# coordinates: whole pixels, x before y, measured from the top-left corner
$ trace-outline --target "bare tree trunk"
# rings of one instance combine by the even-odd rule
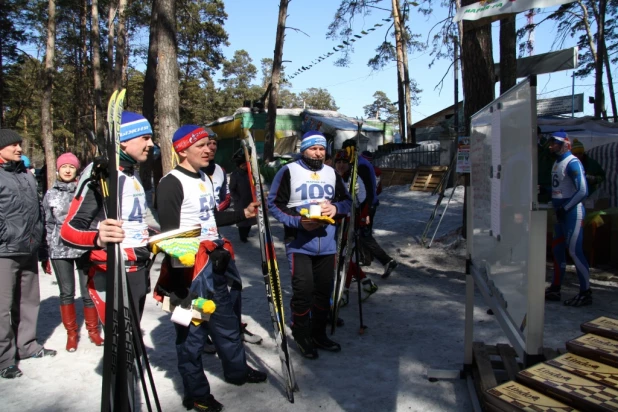
[[[513,15],[500,20],[500,94],[504,93],[516,84],[517,80],[516,36],[515,15]]]
[[[470,27],[474,24],[468,21],[464,21],[463,26],[464,29],[461,49],[462,51],[463,87],[465,103],[464,107],[465,129],[466,135],[470,136],[470,126],[471,116],[490,102],[495,99],[494,86],[494,67],[492,52],[491,23],[473,28]],[[462,7],[472,4],[475,0],[462,0]]]
[[[614,121],[614,123],[618,123],[618,116],[616,100],[613,84],[613,77],[611,71],[610,63],[607,48],[605,48],[605,57],[604,61],[608,86],[609,90],[610,101],[611,103]]]
[[[275,46],[271,79],[271,86],[268,101],[268,106],[267,121],[268,129],[266,134],[263,157],[265,162],[269,162],[273,157],[275,138],[277,107],[282,60],[285,31],[285,27],[287,15],[287,11],[289,0],[280,0],[279,12]]]
[[[127,0],[118,0],[118,30],[116,38],[116,56],[114,70],[114,89],[120,89],[125,85],[122,83],[123,77],[123,69],[125,58],[126,36],[126,16],[125,12],[127,4]]]
[[[607,4],[607,0],[599,0],[598,5],[598,11],[595,10],[595,14],[597,25],[597,34],[596,38],[597,42],[597,58],[595,62],[595,100],[594,105],[595,117],[599,117],[603,116],[607,121],[607,115],[605,109],[605,100],[603,84],[603,76],[604,62],[606,54],[605,35],[605,17]]]
[[[178,81],[176,25],[176,5],[175,0],[158,0],[158,53],[156,98],[157,102],[159,123],[159,139],[161,150],[163,173],[169,172],[173,168],[172,157],[172,147],[171,142],[173,134],[179,126],[179,104]]]
[[[405,18],[402,17],[399,1],[394,2],[397,8],[397,14],[399,17],[399,26],[401,34],[401,44],[403,63],[404,86],[404,90],[406,113],[407,137],[407,143],[416,144],[416,136],[412,128],[411,94],[408,61],[408,55],[407,51],[408,47],[407,35],[408,37],[407,31],[402,30],[402,27],[405,27]]]
[[[100,49],[100,42],[99,17],[98,0],[92,0],[91,7],[91,12],[92,18],[91,25],[92,59],[92,66],[94,85],[94,99],[95,109],[94,113],[95,117],[94,122],[95,128],[95,132],[97,139],[103,139],[104,133],[102,91],[101,72]]]
[[[49,188],[53,185],[55,173],[55,165],[56,159],[54,150],[53,135],[53,129],[51,111],[51,106],[53,83],[55,69],[54,64],[55,53],[56,23],[55,19],[56,5],[55,0],[48,0],[48,7],[47,40],[46,46],[45,65],[43,75],[43,94],[41,104],[41,127],[43,144],[45,152],[45,157],[47,172],[47,184]]]
[[[108,33],[107,56],[107,64],[108,62],[107,70],[106,87],[108,96],[112,94],[112,90],[115,88],[114,69],[114,46],[115,28],[114,21],[116,13],[116,5],[113,0],[111,0],[110,3],[108,17]]]
[[[404,83],[405,81],[403,58],[402,36],[398,9],[398,0],[392,0],[392,10],[395,30],[396,48],[398,79],[398,98],[399,118],[400,134],[402,139],[402,143],[407,143],[407,132],[405,122],[406,116],[405,93]]]
[[[156,82],[157,62],[158,40],[157,30],[158,24],[157,0],[153,0],[151,6],[151,11],[149,41],[146,70],[145,75],[142,108],[142,113],[151,124],[154,131],[155,127],[155,104]],[[162,175],[161,158],[156,162],[158,167],[155,167],[155,161],[151,150],[146,161],[140,167],[140,176],[145,190],[152,189],[151,181],[154,180],[155,189]],[[157,174],[153,180],[153,173]],[[159,173],[154,173],[158,169]]]
[[[86,82],[87,76],[87,57],[88,53],[87,34],[87,21],[88,7],[87,0],[81,0],[80,5],[80,43],[81,47],[80,54],[80,71],[79,75],[80,77],[79,84],[83,86],[81,97],[79,101],[80,111],[80,117],[79,121],[80,125],[80,129],[75,137],[77,139],[83,127],[87,122],[85,119],[85,114],[89,112],[90,92],[90,88]]]
[[[149,121],[154,129],[155,121],[155,97],[157,82],[157,65],[158,43],[158,0],[152,0],[152,4],[149,39],[149,44],[144,84],[143,101],[143,114]]]

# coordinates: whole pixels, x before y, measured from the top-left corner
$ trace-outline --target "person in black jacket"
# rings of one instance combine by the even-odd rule
[[[235,154],[233,159],[236,164],[237,169],[231,173],[229,187],[230,193],[232,197],[234,210],[244,210],[253,200],[252,191],[249,179],[246,161],[244,154],[240,153]],[[256,224],[256,219],[252,218],[240,222],[236,224],[239,234],[240,240],[244,243],[248,242],[248,238],[251,228],[251,226]]]
[[[43,260],[47,259],[44,238],[43,213],[38,197],[36,180],[33,174],[28,172],[21,159],[21,137],[17,132],[7,129],[0,129],[0,377],[9,379],[18,377],[23,374],[16,364],[19,359],[36,358],[56,355],[56,351],[45,348],[36,341],[36,331],[40,300],[37,259],[36,254]]]

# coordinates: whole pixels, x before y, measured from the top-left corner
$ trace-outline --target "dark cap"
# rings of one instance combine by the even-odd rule
[[[0,149],[13,144],[17,143],[21,143],[23,139],[18,133],[10,129],[0,129]]]
[[[370,152],[366,150],[362,152],[361,151],[361,156],[368,160],[369,162],[373,161],[373,153]]]

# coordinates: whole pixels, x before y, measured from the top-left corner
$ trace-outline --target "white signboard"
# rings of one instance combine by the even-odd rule
[[[536,8],[543,8],[570,3],[575,0],[488,0],[479,2],[466,6],[462,6],[457,12],[453,20],[455,22],[462,20],[478,20],[482,18],[505,14],[510,14],[517,13]]]
[[[537,115],[542,116],[564,114],[568,114],[574,112],[583,112],[583,93],[572,96],[571,95],[537,100]]]
[[[458,148],[456,170],[457,173],[470,173],[470,161],[469,157],[470,153],[470,140],[469,136],[458,136]]]

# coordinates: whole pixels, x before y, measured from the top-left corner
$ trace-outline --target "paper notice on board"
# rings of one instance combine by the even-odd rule
[[[501,209],[501,180],[494,178],[491,181],[491,232],[493,237],[498,238],[501,232],[500,233]]]

